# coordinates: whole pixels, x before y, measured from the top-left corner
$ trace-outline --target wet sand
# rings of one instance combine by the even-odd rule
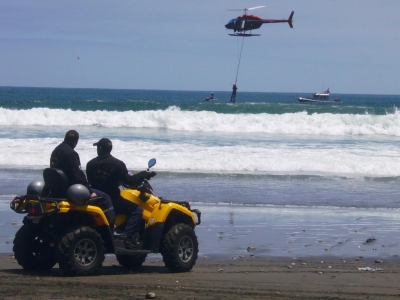
[[[322,207],[241,207],[217,205],[193,205],[202,212],[202,223],[195,228],[199,241],[199,257],[218,255],[226,259],[248,254],[247,247],[255,248],[251,254],[261,257],[304,257],[329,255],[339,257],[359,257],[384,259],[389,258],[398,258],[400,254],[400,239],[398,234],[400,227],[398,220],[399,209],[365,209]],[[22,224],[23,214],[17,214],[9,209],[0,210],[0,253],[12,253],[12,244],[15,234]]]
[[[1,299],[126,299],[143,299],[155,295],[156,299],[398,299],[400,295],[400,263],[395,260],[375,262],[375,259],[326,257],[302,258],[267,258],[249,257],[232,260],[204,257],[200,258],[191,272],[185,273],[170,273],[159,259],[148,258],[141,268],[131,270],[120,267],[113,256],[108,257],[97,275],[85,277],[67,277],[56,267],[45,273],[24,272],[11,254],[1,254],[0,259],[0,281]]]

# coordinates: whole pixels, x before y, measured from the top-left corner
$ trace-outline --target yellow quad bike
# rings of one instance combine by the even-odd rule
[[[45,271],[50,269],[58,263],[60,268],[68,276],[83,275],[91,275],[97,272],[102,265],[106,254],[115,254],[118,261],[123,267],[132,268],[140,267],[149,253],[161,253],[165,265],[171,272],[186,272],[191,270],[195,264],[198,256],[198,240],[194,230],[201,221],[201,214],[199,210],[190,208],[189,203],[162,199],[156,196],[147,180],[137,187],[127,187],[121,191],[121,195],[128,200],[140,205],[143,209],[144,226],[139,248],[135,250],[126,248],[123,240],[118,238],[118,232],[122,232],[128,218],[127,215],[116,215],[115,228],[111,228],[101,208],[95,205],[99,198],[90,198],[90,193],[87,188],[82,185],[73,185],[69,187],[68,181],[64,173],[60,170],[52,168],[46,168],[43,173],[44,181],[33,181],[28,186],[26,195],[16,197],[10,204],[11,209],[18,213],[25,214],[22,227],[18,230],[15,236],[13,249],[15,258],[24,269],[30,271]],[[150,159],[148,169],[156,163],[156,159]]]

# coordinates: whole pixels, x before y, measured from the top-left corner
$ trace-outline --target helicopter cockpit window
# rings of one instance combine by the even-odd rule
[[[232,19],[231,22],[230,20],[228,24],[231,24],[235,25],[236,23],[236,19]]]

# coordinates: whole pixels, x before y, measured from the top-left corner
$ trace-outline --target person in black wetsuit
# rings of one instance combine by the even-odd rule
[[[100,207],[103,211],[110,225],[111,229],[113,229],[115,218],[115,214],[110,197],[102,191],[92,188],[87,179],[83,171],[82,171],[79,154],[74,150],[79,140],[79,133],[74,130],[69,130],[66,134],[63,142],[56,147],[51,154],[50,163],[50,167],[59,169],[64,172],[69,181],[69,185],[77,184],[81,184],[87,187],[91,194],[91,198],[96,197],[101,197],[102,199],[98,200],[95,205]]]
[[[236,84],[233,84],[231,97],[230,101],[231,103],[235,103],[236,94],[237,88]]]
[[[142,217],[143,211],[142,207],[126,199],[121,196],[119,187],[121,183],[129,185],[139,185],[145,178],[147,180],[156,175],[155,172],[144,171],[134,174],[128,171],[125,163],[111,155],[112,147],[112,142],[107,138],[101,138],[98,142],[93,144],[97,149],[98,156],[94,158],[87,163],[86,170],[89,183],[94,187],[102,190],[110,195],[116,214],[128,214],[128,220],[121,237],[125,242],[127,248],[136,249],[140,239],[140,233],[144,224]]]

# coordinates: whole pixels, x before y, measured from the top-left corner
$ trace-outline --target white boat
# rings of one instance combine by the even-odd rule
[[[330,99],[330,92],[329,87],[328,89],[324,91],[321,93],[316,93],[312,94],[312,96],[307,98],[299,97],[297,98],[299,102],[340,102],[342,101],[338,98]]]

